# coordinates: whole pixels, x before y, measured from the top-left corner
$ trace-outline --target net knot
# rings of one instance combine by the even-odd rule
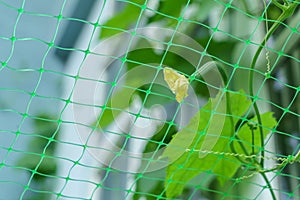
[[[293,164],[295,160],[295,157],[293,155],[289,155],[287,158],[287,162],[291,164]]]

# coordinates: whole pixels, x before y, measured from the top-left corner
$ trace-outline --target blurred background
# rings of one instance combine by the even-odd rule
[[[129,1],[75,0],[56,0],[52,1],[38,0],[24,1],[0,0],[0,178],[0,199],[149,199],[166,198],[164,192],[164,170],[159,170],[138,179],[135,173],[139,167],[140,163],[125,157],[121,164],[128,167],[128,172],[114,169],[96,159],[94,153],[88,150],[88,145],[84,145],[85,139],[81,134],[97,130],[99,124],[108,138],[115,145],[136,153],[141,153],[153,150],[159,145],[148,141],[160,141],[167,144],[180,127],[173,127],[167,130],[166,125],[174,116],[178,105],[173,99],[171,91],[155,86],[147,99],[145,93],[149,86],[140,87],[135,93],[137,100],[131,100],[129,107],[133,110],[143,105],[147,114],[157,114],[161,119],[164,115],[164,121],[144,128],[141,124],[148,124],[150,119],[133,123],[136,132],[146,132],[143,141],[132,138],[127,142],[122,134],[130,128],[126,122],[122,124],[125,128],[116,127],[109,113],[99,110],[90,115],[88,111],[79,106],[74,114],[74,105],[78,106],[80,102],[86,102],[94,109],[101,107],[109,97],[109,91],[115,78],[117,73],[125,73],[139,65],[154,63],[172,67],[188,76],[193,73],[194,67],[183,58],[170,52],[155,47],[129,51],[129,40],[124,40],[113,44],[109,42],[103,46],[109,52],[125,52],[128,62],[117,59],[104,70],[105,56],[93,61],[92,65],[100,68],[92,68],[94,75],[85,74],[84,67],[99,43],[127,30],[148,27],[159,27],[184,33],[199,43],[210,59],[222,62],[230,80],[230,90],[244,90],[248,93],[248,76],[250,63],[259,43],[263,40],[266,32],[266,20],[268,28],[280,14],[280,10],[268,0],[265,8],[262,0],[244,1],[208,0],[179,0],[175,3],[171,0],[133,0]],[[268,63],[265,50],[258,61],[255,73],[255,88],[262,100],[258,102],[261,111],[273,111],[278,122],[275,134],[266,142],[270,155],[277,156],[294,154],[299,150],[300,130],[300,101],[299,97],[300,77],[300,66],[299,33],[300,11],[298,7],[293,16],[284,22],[267,43],[272,78],[265,79]],[[230,193],[227,199],[234,199],[234,195],[251,199],[268,199],[269,191],[262,189],[263,184],[259,178],[255,177],[248,182],[231,188],[216,188],[213,177],[208,178],[198,189],[193,187],[201,177],[188,185],[179,199],[222,199],[225,191]],[[300,199],[299,188],[299,163],[283,167],[279,175],[270,177],[279,199]],[[88,86],[80,87],[80,77],[97,79],[97,88],[92,88],[93,95],[97,89],[100,97],[88,99]],[[204,84],[198,83],[193,87],[200,102],[206,102],[209,96]],[[165,113],[153,111],[154,106],[159,104],[164,108]],[[161,36],[160,45],[166,46],[169,36]],[[125,110],[129,102],[123,102],[121,97],[117,104]],[[111,159],[108,153],[100,152],[99,156],[107,159]],[[113,151],[113,145],[101,146],[109,152]],[[132,44],[136,47],[144,43],[138,40]],[[74,100],[74,94],[79,91],[79,95]],[[87,127],[87,129],[77,128],[78,125]],[[99,115],[103,116],[96,126]],[[124,115],[120,122],[129,117]],[[270,161],[269,165],[273,165],[275,161]],[[98,74],[103,71],[103,78]],[[94,104],[96,98],[99,104]],[[96,140],[103,140],[100,136]],[[217,190],[222,193],[213,192]]]

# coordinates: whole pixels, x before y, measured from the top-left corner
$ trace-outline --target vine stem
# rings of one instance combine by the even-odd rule
[[[268,187],[270,192],[273,199],[276,199],[276,196],[271,185],[271,184],[266,175],[264,172],[259,173],[261,174],[266,183]]]
[[[262,149],[264,147],[264,143],[263,130],[261,124],[262,124],[260,114],[256,101],[255,102],[253,98],[254,96],[254,88],[253,84],[254,76],[254,71],[256,63],[260,54],[263,49],[264,46],[268,40],[274,32],[279,26],[281,22],[285,20],[289,15],[287,16],[285,12],[283,12],[274,23],[267,33],[265,37],[258,48],[253,58],[252,62],[250,66],[249,81],[249,91],[251,98],[256,115],[258,120],[261,139],[261,145]],[[260,163],[263,168],[263,158]],[[262,151],[262,157],[264,157],[264,151]]]
[[[279,4],[276,0],[272,0],[273,3],[277,6],[283,11],[281,14],[273,24],[272,26],[267,32],[263,40],[259,46],[252,60],[252,62],[250,66],[249,79],[249,91],[251,98],[252,103],[253,101],[253,107],[258,120],[262,151],[261,152],[261,157],[260,164],[263,169],[264,167],[264,139],[263,132],[262,123],[259,110],[256,102],[256,98],[254,98],[254,85],[253,83],[255,66],[257,62],[258,58],[262,51],[265,45],[268,40],[283,21],[289,17],[293,14],[300,1],[300,0],[297,0],[287,6],[280,4],[280,6],[277,4]],[[268,186],[273,199],[275,200],[276,198],[270,183],[264,172],[260,173],[265,180]]]

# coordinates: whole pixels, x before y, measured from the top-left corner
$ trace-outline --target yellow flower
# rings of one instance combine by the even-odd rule
[[[187,78],[183,75],[180,74],[174,70],[168,67],[165,67],[163,71],[164,77],[164,79],[173,93],[176,95],[176,99],[179,103],[185,98],[188,96],[188,90],[189,82]]]

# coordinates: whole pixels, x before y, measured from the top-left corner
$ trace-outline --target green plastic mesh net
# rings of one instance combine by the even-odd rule
[[[300,152],[299,148],[300,132],[300,49],[300,0],[124,0],[98,1],[94,0],[16,1],[0,0],[0,189],[0,199],[132,199],[136,200],[157,199],[300,199]]]

